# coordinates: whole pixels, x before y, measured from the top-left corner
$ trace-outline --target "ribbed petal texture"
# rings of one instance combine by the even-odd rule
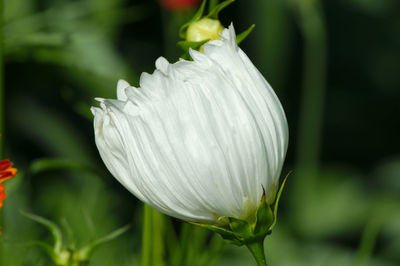
[[[131,87],[126,81],[119,81],[117,88],[117,100],[99,99],[101,108],[93,108],[96,143],[103,161],[115,178],[137,197],[161,212],[184,220],[208,223],[214,223],[221,216],[230,216],[244,218],[257,208],[264,188],[267,193],[275,193],[288,144],[288,131],[286,118],[280,102],[270,86],[244,53],[236,44],[235,32],[232,25],[223,31],[221,40],[209,41],[204,47],[204,53],[192,50],[191,55],[194,61],[181,61],[170,65],[165,58],[161,57],[156,61],[156,69],[152,75],[143,72],[140,79],[140,88]],[[266,195],[268,199],[276,195]]]

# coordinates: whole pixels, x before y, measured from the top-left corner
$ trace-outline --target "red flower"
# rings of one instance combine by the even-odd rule
[[[187,9],[193,7],[194,7],[201,1],[199,0],[160,0],[160,3],[165,9],[173,11],[177,11]]]
[[[0,162],[0,209],[3,205],[3,202],[6,197],[4,185],[1,183],[15,176],[17,172],[17,170],[16,168],[12,168],[13,164],[13,163],[8,160],[3,160],[1,161]]]

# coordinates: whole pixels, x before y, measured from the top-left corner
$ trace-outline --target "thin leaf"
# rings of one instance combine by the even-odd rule
[[[60,170],[72,170],[79,171],[92,172],[96,171],[92,167],[85,165],[80,162],[68,159],[59,158],[53,159],[55,158],[45,158],[41,159],[38,159],[33,162],[30,166],[30,170],[32,174],[37,174],[45,171]]]
[[[255,27],[255,24],[252,25],[246,30],[236,36],[236,43],[239,44],[245,39],[246,39],[248,35],[252,32]]]
[[[131,225],[126,225],[116,230],[105,236],[94,241],[86,246],[81,248],[77,253],[78,258],[83,261],[87,261],[89,258],[94,249],[103,244],[113,240],[115,239],[126,232],[130,229]]]
[[[218,19],[218,16],[220,12],[235,1],[236,0],[227,0],[223,2],[214,7],[206,17],[216,19]]]
[[[211,0],[209,1],[208,12],[211,12],[218,4],[219,0]]]
[[[58,226],[58,225],[51,221],[47,219],[37,215],[23,211],[20,211],[22,215],[48,228],[52,235],[54,240],[54,248],[53,248],[55,252],[56,253],[60,252],[62,247],[62,234],[61,230]]]
[[[283,181],[277,195],[277,197],[275,201],[273,210],[274,214],[274,220],[269,230],[272,230],[275,225],[277,221],[277,214],[279,201],[284,188],[287,181],[288,177],[292,172],[291,170],[286,176]]]

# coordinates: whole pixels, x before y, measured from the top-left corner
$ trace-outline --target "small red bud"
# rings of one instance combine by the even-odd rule
[[[160,0],[160,2],[161,6],[167,10],[172,11],[179,11],[187,9],[193,8],[199,4],[200,2],[200,0]]]

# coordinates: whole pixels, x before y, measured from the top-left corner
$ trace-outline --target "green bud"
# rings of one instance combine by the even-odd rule
[[[220,36],[218,34],[222,33],[224,29],[219,20],[215,19],[205,18],[203,18],[191,24],[188,28],[186,34],[186,40],[192,42],[199,42],[207,40],[213,40],[220,39]]]

